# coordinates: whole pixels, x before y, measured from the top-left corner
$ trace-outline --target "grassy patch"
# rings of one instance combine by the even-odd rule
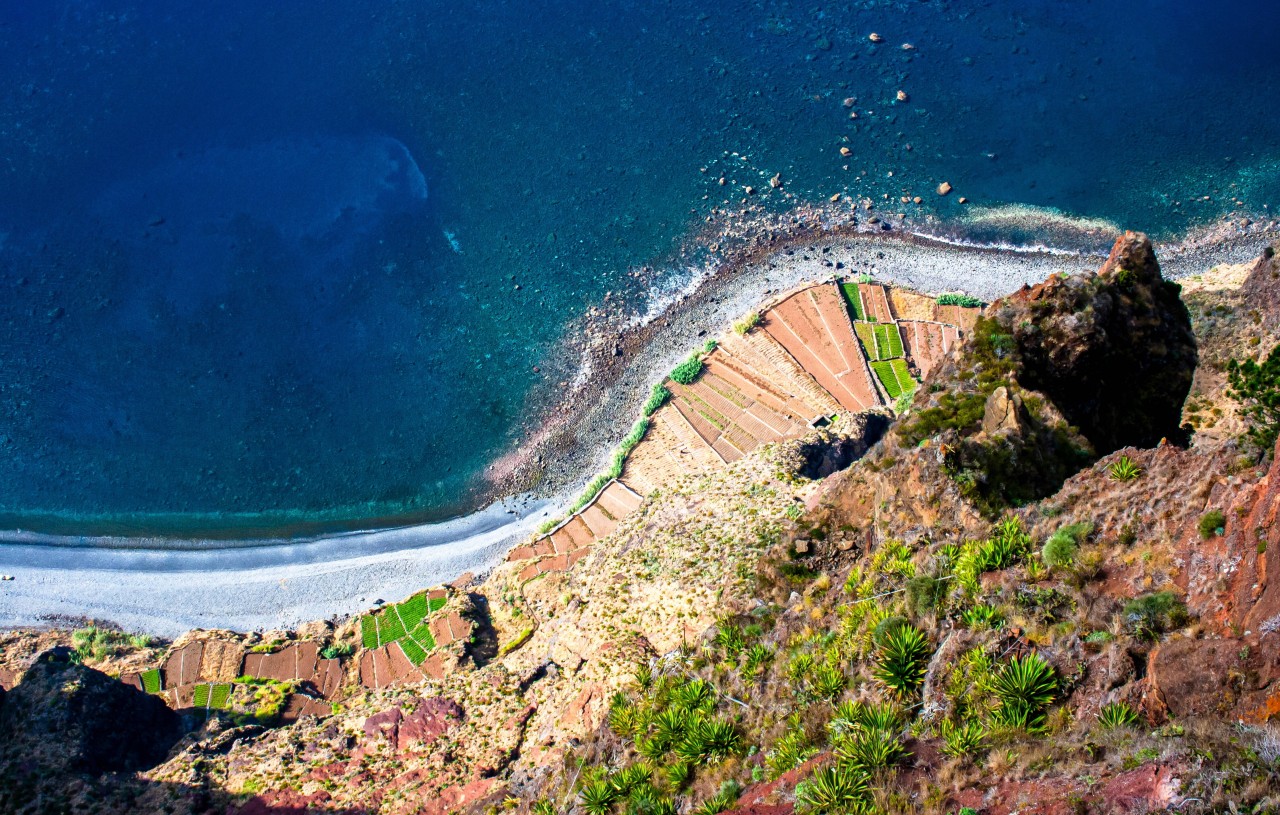
[[[897,400],[902,394],[914,391],[915,383],[911,376],[904,360],[900,359],[883,360],[871,362],[872,370],[883,385],[891,400]]]
[[[904,349],[897,323],[875,324],[875,330],[877,342],[883,353],[883,358],[896,358],[904,356]]]
[[[406,637],[399,642],[408,660],[416,666],[422,663],[425,659],[427,655],[425,650],[411,637]]]
[[[415,628],[428,614],[428,604],[426,592],[419,592],[397,606],[397,610],[404,627],[408,630]]]
[[[210,685],[206,684],[195,685],[193,696],[193,707],[198,708],[206,708],[209,706],[210,692]]]
[[[757,312],[751,312],[742,319],[735,323],[733,327],[736,334],[745,335],[761,323],[761,315]]]
[[[151,669],[142,673],[140,678],[145,692],[151,694],[159,693],[163,688],[162,676],[159,669]]]
[[[855,321],[867,321],[866,310],[862,304],[860,292],[857,283],[842,283],[840,288],[847,306],[851,315]]]
[[[212,685],[210,691],[209,706],[211,709],[222,710],[228,709],[232,685],[224,683],[220,683]]]
[[[684,361],[675,367],[670,374],[670,378],[677,383],[684,385],[689,385],[696,381],[703,371],[704,364],[700,357],[694,355]]]
[[[983,302],[977,298],[968,295],[960,294],[943,294],[938,297],[936,302],[940,305],[947,306],[959,306],[969,308],[977,308],[982,306]]]
[[[376,624],[374,615],[364,615],[361,619],[362,646],[367,650],[373,649],[379,646]]]

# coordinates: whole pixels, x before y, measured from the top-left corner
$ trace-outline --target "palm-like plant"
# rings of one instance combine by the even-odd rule
[[[1004,622],[1003,614],[995,607],[985,604],[977,604],[964,611],[961,615],[961,623],[968,628],[999,628]]]
[[[676,755],[682,760],[689,763],[715,758],[724,758],[738,751],[742,744],[742,738],[732,723],[719,719],[699,719],[693,723],[684,739],[676,748]]]
[[[613,805],[619,796],[617,790],[606,780],[600,779],[591,782],[583,786],[579,793],[583,808],[589,815],[609,815],[612,811]]]
[[[652,767],[644,763],[640,763],[626,767],[610,776],[609,782],[622,797],[629,796],[640,787],[648,785],[653,773]]]
[[[653,733],[649,741],[660,754],[666,751],[683,739],[693,719],[689,712],[676,708],[668,708],[657,714],[653,721]]]
[[[1103,728],[1108,730],[1123,727],[1130,727],[1136,725],[1139,720],[1138,714],[1126,702],[1115,702],[1104,705],[1101,709],[1098,716],[1099,723]]]
[[[1122,455],[1114,462],[1109,467],[1109,476],[1111,480],[1125,482],[1137,479],[1142,474],[1142,470],[1138,466],[1128,455]]]
[[[906,749],[894,734],[885,730],[866,728],[859,728],[850,736],[841,739],[835,750],[837,761],[842,764],[869,772],[895,764],[907,755]]]
[[[813,672],[812,683],[813,691],[821,698],[833,701],[845,690],[847,683],[847,678],[842,669],[831,660],[826,660],[816,666]]]
[[[870,786],[868,776],[864,771],[848,766],[835,765],[819,769],[810,778],[798,785],[796,792],[796,800],[800,811],[817,815],[833,815],[837,813],[855,813],[865,810],[870,799]]]
[[[982,747],[986,737],[986,731],[977,721],[971,721],[959,726],[952,725],[949,721],[944,721],[940,731],[944,741],[942,752],[946,755],[959,758],[971,755]]]
[[[678,687],[673,691],[671,696],[673,704],[689,711],[705,710],[715,706],[716,696],[715,690],[707,681],[700,679],[694,679],[685,684]]]
[[[879,650],[874,676],[898,695],[905,696],[914,692],[924,680],[927,659],[932,651],[925,635],[913,626],[905,625],[888,634]]]
[[[1058,688],[1058,683],[1055,670],[1043,657],[1033,653],[1021,658],[1016,657],[1009,661],[997,674],[993,683],[993,690],[999,703],[995,716],[999,722],[1010,726],[1031,729],[1038,727],[1043,723],[1045,710],[1054,699]]]

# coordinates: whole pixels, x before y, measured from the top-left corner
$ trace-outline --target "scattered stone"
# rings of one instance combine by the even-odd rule
[[[962,196],[958,199],[958,203],[963,205],[968,203],[968,199],[967,198]]]
[[[852,150],[846,146],[842,146],[840,149],[840,154],[845,157],[848,157],[852,155]]]
[[[749,196],[755,194],[755,187],[748,185],[744,187],[745,193]]]
[[[913,204],[921,204],[923,199],[919,196],[916,196],[911,199]]]
[[[857,119],[859,114],[855,111],[851,112],[849,118],[852,119]]]
[[[873,43],[879,43],[883,42],[883,37],[877,33],[872,32],[869,36],[869,40]]]
[[[856,101],[856,97],[848,97],[843,100],[843,106],[846,108],[852,108]]]
[[[841,200],[841,193],[837,193],[832,195],[829,200],[834,203]],[[10,577],[5,579],[11,579]]]
[[[903,51],[911,51],[915,50],[915,46],[910,43],[902,43],[901,47]]]
[[[772,189],[777,189],[782,187],[781,173],[777,173],[772,177],[770,179],[770,185]]]
[[[723,176],[718,179],[717,183],[718,185],[723,186],[726,184],[726,180]]]
[[[811,544],[810,540],[806,539],[797,539],[794,544],[795,552],[800,555],[808,554],[810,552]]]
[[[909,96],[905,91],[899,90],[896,94],[896,98],[898,102],[905,102],[909,101]]]
[[[948,182],[944,181],[937,186],[937,194],[941,196],[945,196],[951,193],[953,189],[952,185]]]

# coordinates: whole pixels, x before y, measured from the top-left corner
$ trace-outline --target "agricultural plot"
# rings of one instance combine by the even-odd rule
[[[362,645],[367,650],[372,650],[398,641],[406,655],[415,666],[420,664],[437,645],[426,623],[430,615],[444,608],[448,598],[439,590],[431,592],[419,592],[401,603],[388,605],[376,613],[364,615],[361,619]]]
[[[873,361],[893,359],[904,356],[903,342],[896,323],[871,323],[863,322],[854,324],[855,331],[865,350],[869,359]]]
[[[857,283],[841,283],[840,288],[851,315],[854,321],[866,321],[870,319],[867,315],[867,311],[862,302],[860,291]]]
[[[192,706],[197,709],[228,710],[232,685],[225,683],[202,683],[193,688]]]
[[[152,669],[141,673],[141,681],[145,692],[151,694],[160,693],[163,689],[163,685],[161,673],[159,669]]]
[[[871,367],[891,399],[897,399],[902,393],[911,391],[916,385],[910,374],[905,360],[898,358],[889,360],[873,361]]]

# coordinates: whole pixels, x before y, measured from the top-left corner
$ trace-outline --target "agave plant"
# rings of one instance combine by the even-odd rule
[[[983,747],[987,733],[985,729],[977,721],[971,721],[959,726],[955,726],[949,721],[944,721],[940,731],[944,742],[942,752],[946,755],[959,758],[971,755]]]
[[[749,677],[754,677],[763,671],[765,665],[772,660],[773,652],[769,647],[761,643],[756,643],[747,648],[743,673]]]
[[[961,622],[965,627],[977,629],[984,628],[999,628],[1004,622],[1004,618],[1000,610],[987,604],[978,604],[965,610],[961,615]]]
[[[925,635],[913,626],[905,625],[888,634],[879,650],[874,676],[898,696],[905,696],[914,692],[924,680],[927,660],[932,651]]]
[[[722,648],[729,657],[734,657],[744,649],[746,645],[745,637],[741,628],[729,622],[722,622],[717,628],[715,643]]]
[[[666,751],[683,739],[694,718],[691,714],[684,710],[676,708],[667,708],[659,713],[654,717],[652,738],[648,740],[660,754]]]
[[[796,802],[800,811],[817,815],[835,815],[839,813],[855,813],[865,810],[870,799],[870,784],[866,772],[852,767],[835,765],[819,769],[796,788]]]
[[[653,768],[645,763],[639,763],[623,768],[609,777],[609,782],[622,798],[629,796],[640,787],[648,786],[653,774]]]
[[[598,779],[583,786],[579,793],[583,808],[589,815],[607,815],[612,812],[613,806],[619,797],[617,790],[606,780]]]
[[[782,736],[765,756],[765,761],[770,773],[769,778],[774,779],[797,767],[816,754],[817,748],[809,744],[803,729],[794,729]]]
[[[906,756],[907,752],[900,740],[891,732],[879,729],[862,728],[854,731],[850,736],[841,739],[835,750],[837,761],[841,764],[871,772],[897,763]]]
[[[532,815],[556,815],[556,809],[552,802],[544,798],[540,798],[533,803],[531,809]]]
[[[999,703],[996,713],[997,720],[1002,724],[1027,729],[1037,728],[1043,723],[1045,710],[1054,699],[1058,688],[1058,683],[1055,670],[1043,657],[1033,653],[1021,658],[1016,657],[1011,660],[996,674],[993,684],[993,690]]]
[[[682,761],[678,761],[666,767],[665,776],[668,783],[673,790],[679,790],[692,779],[693,771],[693,765]]]
[[[847,678],[841,667],[830,660],[825,660],[814,668],[811,685],[814,693],[821,698],[834,701],[847,687]]]
[[[692,815],[716,815],[733,807],[736,803],[741,791],[740,787],[734,782],[727,782],[717,793],[692,811]]]
[[[849,735],[860,729],[869,729],[895,733],[903,727],[904,715],[900,708],[891,703],[874,703],[870,704],[858,701],[846,701],[837,706],[832,720],[828,725],[828,729],[834,739]]]
[[[629,798],[626,809],[627,815],[676,815],[676,808],[674,802],[667,798],[661,796],[650,786],[637,791]]]
[[[1123,727],[1130,727],[1136,725],[1139,720],[1139,714],[1126,703],[1122,701],[1107,704],[1102,707],[1098,716],[1098,721],[1103,728],[1108,730]]]
[[[689,763],[715,758],[723,758],[737,752],[742,746],[742,737],[731,723],[720,719],[700,720],[693,723],[684,739],[676,748],[676,755],[682,760]]]
[[[627,738],[634,738],[639,731],[641,719],[639,712],[627,699],[624,704],[612,704],[608,714],[608,723],[610,730],[620,737]]]
[[[1138,466],[1128,455],[1123,455],[1110,465],[1108,472],[1111,480],[1125,482],[1137,479],[1142,474],[1142,470]]]
[[[676,688],[671,695],[672,703],[677,706],[689,711],[704,710],[714,707],[716,700],[716,693],[713,687],[703,679],[695,679]]]

